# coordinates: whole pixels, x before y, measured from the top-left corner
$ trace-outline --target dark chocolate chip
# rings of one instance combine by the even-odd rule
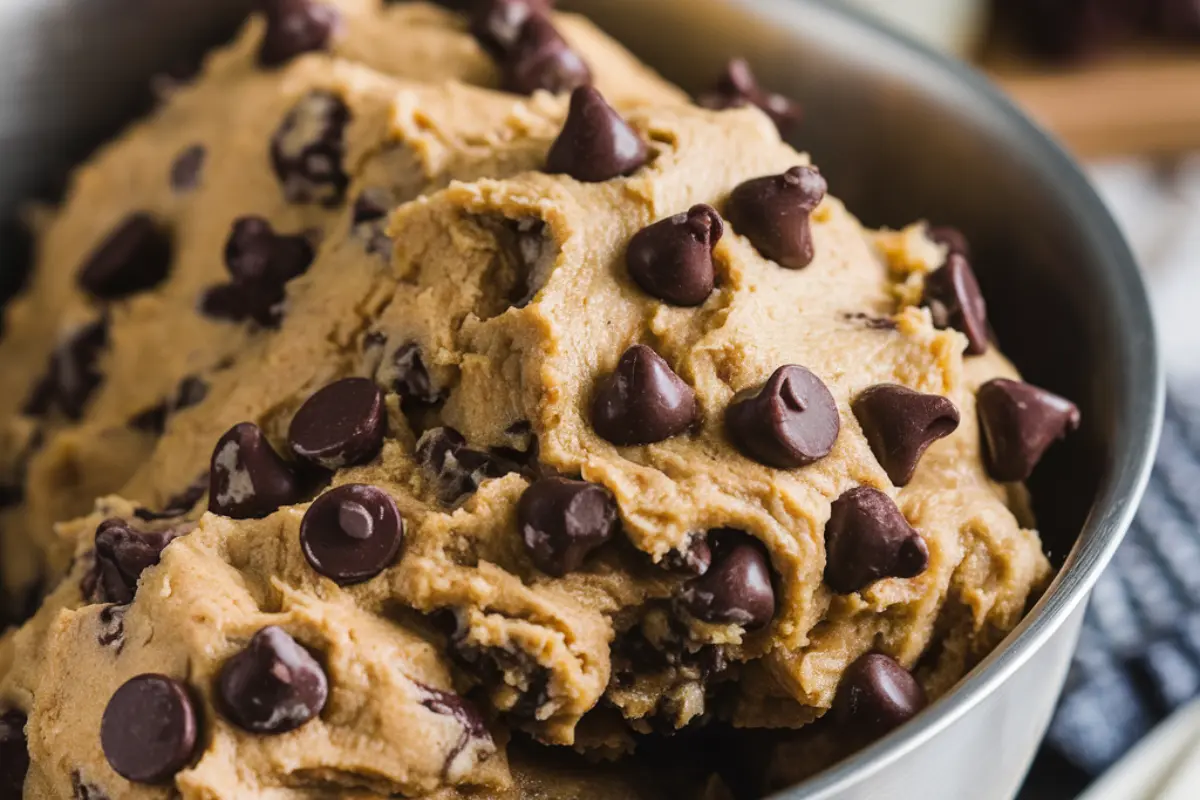
[[[172,404],[172,411],[179,411],[199,405],[207,396],[209,386],[204,380],[196,376],[187,376],[180,381]]]
[[[425,405],[433,405],[443,400],[443,393],[434,387],[429,373],[422,359],[420,347],[416,342],[409,342],[397,349],[392,358],[395,369],[395,377],[392,383],[393,390],[407,402],[413,402]]]
[[[870,487],[856,487],[845,492],[832,504],[830,517],[825,530],[826,556],[825,583],[838,594],[852,594],[883,578],[912,578],[924,572],[928,565],[929,555],[927,546],[916,530],[912,528],[891,498],[882,492]]]
[[[299,502],[303,498],[300,485],[291,467],[278,455],[257,425],[241,422],[222,436],[214,449],[211,462],[209,510],[213,513],[236,519],[261,518],[270,515],[281,507]]]
[[[863,391],[852,403],[853,411],[877,460],[896,486],[904,486],[909,483],[924,452],[935,441],[950,435],[956,430],[960,421],[959,411],[950,400],[939,395],[919,393],[906,387],[892,384],[880,384]]]
[[[166,402],[161,402],[156,405],[136,414],[128,420],[128,424],[131,428],[156,435],[161,435],[165,429],[168,413]]]
[[[885,734],[911,719],[926,706],[926,698],[924,690],[911,674],[893,659],[880,653],[868,653],[856,660],[843,674],[833,705],[833,715],[840,728],[849,736],[874,738]]]
[[[200,313],[214,319],[242,322],[253,320],[264,327],[277,328],[283,318],[283,305],[286,293],[282,284],[245,284],[229,283],[211,287],[202,295],[199,305]]]
[[[101,609],[98,616],[99,632],[97,636],[98,644],[104,647],[112,647],[119,653],[123,650],[125,630],[124,625],[125,617],[129,609],[129,605],[107,605]]]
[[[694,579],[685,586],[681,595],[684,606],[695,617],[706,622],[720,624],[735,624],[750,629],[760,628],[768,624],[775,614],[775,597],[769,561],[761,543],[740,531],[723,530],[714,535],[714,548],[712,564],[703,576]]]
[[[109,701],[102,718],[100,735],[103,752],[109,764],[118,774],[135,783],[154,784],[166,782],[190,763],[196,750],[198,725],[197,714],[187,687],[172,678],[157,674],[143,674],[129,680],[117,690]]]
[[[612,538],[616,532],[618,523],[618,508],[612,493],[603,485],[557,477],[539,479],[527,488],[520,499],[517,510],[518,527],[529,554],[539,569],[553,576],[560,577],[580,568],[589,554]]]
[[[741,58],[730,59],[712,91],[700,96],[697,103],[703,107],[717,110],[754,105],[768,115],[781,133],[785,133],[802,119],[802,110],[799,104],[785,96],[763,90],[746,60]]]
[[[241,728],[258,734],[278,734],[296,729],[320,714],[328,698],[328,680],[325,671],[309,651],[279,626],[268,626],[257,632],[245,648],[227,660],[220,670],[217,686],[224,715]]]
[[[1029,477],[1051,444],[1080,428],[1081,416],[1078,407],[1066,399],[1031,384],[1005,379],[994,379],[979,388],[976,400],[979,419],[985,442],[985,461],[991,478],[1003,482],[1025,481]]]
[[[970,243],[966,236],[958,229],[950,226],[930,226],[926,233],[928,239],[947,248],[949,254],[956,254],[969,260],[971,253]]]
[[[134,516],[144,521],[151,521],[181,517],[191,511],[209,489],[210,479],[209,473],[204,473],[196,481],[181,493],[169,498],[162,511],[157,512],[144,508],[135,509]]]
[[[207,151],[203,145],[197,144],[187,148],[178,155],[172,165],[170,175],[170,182],[172,189],[178,193],[185,193],[193,190],[199,185],[200,177],[206,159]]]
[[[460,432],[448,427],[438,427],[425,432],[416,445],[416,460],[435,478],[439,497],[443,502],[453,505],[475,491],[487,479],[500,477],[513,472],[522,472],[521,466],[498,455],[469,448]]]
[[[670,550],[663,559],[662,564],[668,570],[694,576],[700,576],[705,574],[711,566],[713,555],[706,534],[695,534],[685,548],[681,550]]]
[[[109,800],[108,795],[94,785],[86,782],[79,771],[75,770],[71,774],[73,800]]]
[[[406,526],[392,497],[377,487],[357,484],[339,486],[316,499],[303,518],[300,533],[301,545],[306,558],[315,571],[342,585],[354,584],[369,580],[392,565],[401,546]]]
[[[289,444],[297,455],[327,469],[334,470],[366,463],[374,459],[382,447],[387,426],[387,412],[382,391],[370,380],[363,378],[347,378],[326,386],[310,397],[296,413],[289,428]]]
[[[597,90],[588,85],[574,90],[571,96],[569,112],[562,131],[551,147],[547,157],[546,171],[552,174],[564,174],[583,182],[603,182],[616,177],[630,175],[648,162],[649,150],[644,140],[605,100]]]
[[[95,537],[95,584],[89,598],[92,602],[126,604],[132,602],[142,573],[146,569],[158,564],[162,553],[173,540],[189,532],[192,526],[182,526],[159,532],[142,532],[134,529],[123,519],[109,519],[99,525]]]
[[[502,61],[514,48],[527,21],[534,15],[547,13],[553,4],[550,0],[477,0],[470,16],[470,31],[482,48],[497,60]]]
[[[290,111],[273,137],[270,148],[272,166],[290,203],[319,203],[327,207],[337,207],[343,200],[349,181],[343,167],[345,130],[350,118],[350,111],[340,97],[329,92],[316,91],[308,94]]]
[[[169,401],[163,401],[152,407],[137,414],[128,421],[130,427],[150,433],[161,435],[165,429],[170,414],[199,404],[207,396],[208,386],[202,379],[190,375],[182,380],[176,390],[175,396]]]
[[[942,329],[952,328],[964,334],[968,340],[967,355],[979,355],[985,353],[989,345],[989,333],[986,304],[974,274],[966,258],[956,253],[951,253],[943,266],[927,276],[922,304],[929,308],[935,327]]]
[[[165,280],[170,270],[173,252],[173,243],[171,233],[147,213],[137,212],[129,216],[93,251],[79,271],[77,278],[80,287],[93,296],[102,300],[117,300],[154,288]]]
[[[395,204],[385,190],[367,189],[362,192],[355,201],[352,211],[352,220],[355,236],[364,241],[367,252],[386,257],[390,257],[393,242],[386,232],[388,212]]]
[[[422,684],[418,684],[423,696],[420,702],[427,709],[436,714],[453,718],[463,727],[464,731],[477,738],[490,738],[484,719],[476,707],[456,693],[441,690]]]
[[[694,392],[653,349],[641,344],[631,347],[623,354],[614,372],[598,382],[592,405],[592,426],[601,437],[618,446],[644,445],[661,441],[684,432],[697,421],[698,407]]]
[[[0,484],[0,510],[13,507],[20,504],[23,500],[24,496],[24,492],[23,487],[18,485]]]
[[[97,361],[108,343],[108,317],[102,318],[77,329],[57,347],[50,359],[46,373],[35,386],[23,407],[24,414],[40,416],[56,406],[71,420],[79,420],[91,395],[102,383],[103,377],[98,368]]]
[[[789,469],[807,466],[827,456],[832,450],[840,431],[840,417],[836,402],[826,386],[815,374],[803,367],[791,365],[778,368],[761,388],[750,390],[737,395],[726,410],[726,426],[731,439],[741,452],[762,464],[782,469]]]
[[[26,774],[30,763],[25,732],[27,720],[23,713],[13,710],[0,714],[0,797],[10,800],[18,800],[22,797]]]
[[[713,250],[723,234],[723,224],[717,212],[709,205],[699,204],[688,211],[657,222],[638,232],[630,241],[626,256],[626,264],[631,276],[644,291],[665,302],[682,306],[695,306],[703,304],[713,290],[715,282]]]
[[[559,33],[548,17],[541,13],[532,13],[522,24],[516,39],[501,60],[502,86],[505,91],[525,95],[541,90],[556,94],[561,94],[589,85],[592,81],[592,73],[587,64]]]
[[[262,0],[262,7],[266,20],[266,29],[258,55],[258,63],[266,68],[279,66],[304,53],[326,50],[340,28],[340,18],[336,9],[328,5],[310,0]]]
[[[736,187],[731,194],[726,209],[726,218],[736,231],[747,238],[762,255],[788,269],[803,269],[813,261],[815,254],[810,218],[825,196],[827,189],[826,181],[814,166],[797,166],[780,175],[749,180]]]
[[[236,219],[226,244],[224,253],[226,266],[236,285],[281,285],[306,272],[315,256],[312,245],[304,235],[288,235],[276,234],[269,222],[259,217],[249,216]]]

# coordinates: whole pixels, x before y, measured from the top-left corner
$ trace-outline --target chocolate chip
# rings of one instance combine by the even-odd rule
[[[177,388],[175,396],[169,401],[163,401],[152,407],[137,414],[129,420],[130,427],[150,433],[161,435],[165,429],[166,423],[171,413],[197,405],[205,399],[209,387],[203,380],[195,376],[190,376],[183,379]]]
[[[166,402],[161,402],[156,405],[136,414],[128,420],[128,426],[134,429],[161,436],[165,429],[168,411]]]
[[[765,465],[783,469],[804,467],[826,457],[832,450],[840,431],[840,418],[836,402],[826,386],[818,377],[803,366],[780,366],[761,388],[743,392],[736,396],[726,411],[726,426],[732,441],[745,455]]]
[[[912,675],[893,659],[880,653],[868,653],[859,658],[844,672],[833,705],[833,716],[838,725],[848,734],[855,737],[879,737],[910,720],[926,706],[925,692]]]
[[[71,774],[73,800],[109,800],[108,795],[92,784],[85,782],[80,772],[76,770]]]
[[[366,189],[356,198],[352,211],[352,221],[355,236],[365,242],[367,253],[389,257],[392,250],[392,240],[386,233],[388,212],[395,204],[385,189]]]
[[[25,732],[27,720],[25,715],[19,711],[11,710],[0,715],[0,797],[16,800],[22,797],[24,784],[29,765],[29,757]]]
[[[703,304],[713,290],[715,282],[713,250],[723,233],[723,224],[717,212],[710,206],[701,204],[692,207],[689,211],[657,222],[641,230],[631,239],[626,256],[626,264],[631,276],[644,291],[661,300],[680,306],[694,306]]]
[[[224,715],[241,728],[258,734],[278,734],[296,729],[320,714],[326,703],[328,695],[328,681],[326,673],[310,652],[279,626],[268,626],[257,632],[245,648],[227,660],[220,670],[217,687]]]
[[[475,707],[458,694],[434,688],[424,684],[417,684],[423,696],[420,702],[427,709],[437,714],[455,719],[467,733],[477,738],[490,737],[483,717]]]
[[[259,427],[251,423],[242,423],[235,426],[222,436],[214,449],[211,462],[209,512],[235,519],[261,518],[270,515],[281,507],[299,502],[302,498],[301,488],[293,470],[274,450]]]
[[[77,278],[80,288],[100,300],[118,300],[158,286],[168,276],[173,253],[173,245],[171,233],[147,213],[137,212],[129,216],[93,251],[79,271]]]
[[[712,91],[698,97],[698,104],[703,107],[718,110],[754,105],[768,115],[781,133],[786,133],[802,118],[802,110],[798,103],[780,94],[764,91],[759,84],[748,62],[740,57],[729,61]]]
[[[482,48],[497,60],[503,60],[515,46],[527,21],[535,14],[544,14],[550,10],[552,3],[548,0],[478,0],[472,11],[470,21],[470,31]]]
[[[741,531],[724,530],[712,533],[713,563],[703,576],[694,579],[685,586],[680,596],[684,606],[693,616],[706,622],[718,624],[736,624],[748,629],[760,628],[768,624],[775,614],[775,593],[772,584],[769,560],[761,543]]]
[[[661,441],[684,432],[694,424],[698,416],[697,400],[693,391],[653,349],[641,344],[631,347],[623,354],[614,372],[598,383],[592,405],[592,425],[598,435],[617,446],[644,445]]]
[[[158,512],[143,508],[136,509],[133,515],[144,521],[151,521],[181,517],[192,510],[208,490],[210,482],[210,474],[204,473],[191,485],[179,494],[169,498],[162,511]]]
[[[418,462],[433,476],[438,487],[439,499],[452,506],[474,491],[487,479],[501,477],[512,472],[522,472],[520,465],[507,460],[495,454],[469,448],[463,436],[453,428],[441,427],[427,430],[418,441],[415,454]]]
[[[949,254],[956,254],[968,259],[970,258],[971,252],[969,241],[961,231],[951,226],[929,226],[926,232],[927,238],[933,242],[947,248]]]
[[[1023,481],[1027,479],[1052,443],[1079,429],[1081,418],[1079,408],[1066,399],[1031,384],[1005,379],[994,379],[980,387],[976,398],[978,415],[985,442],[985,461],[991,478],[1003,482]]]
[[[187,148],[178,155],[172,165],[170,175],[170,183],[173,190],[178,193],[184,193],[194,190],[199,184],[200,175],[206,160],[207,151],[203,145],[197,144]]]
[[[123,650],[125,630],[124,625],[125,616],[129,609],[129,605],[107,605],[101,609],[98,616],[99,632],[97,636],[98,644],[104,647],[112,647],[119,653]]]
[[[889,496],[871,487],[857,487],[847,491],[832,503],[830,518],[825,529],[826,556],[825,583],[838,594],[852,594],[885,577],[912,578],[924,572],[928,565],[929,553],[924,540],[910,525]]]
[[[909,483],[924,452],[935,441],[950,435],[957,429],[960,419],[959,411],[950,400],[939,395],[919,393],[906,387],[892,384],[879,384],[864,391],[852,402],[852,409],[877,460],[896,486],[904,486]]]
[[[135,783],[154,784],[166,782],[190,763],[196,748],[198,724],[197,715],[187,687],[172,678],[157,674],[143,674],[129,680],[117,690],[109,701],[102,718],[100,735],[103,752],[110,766],[121,776]]]
[[[349,181],[342,164],[345,150],[344,136],[350,117],[349,109],[339,97],[332,93],[319,91],[310,93],[290,111],[273,137],[270,146],[272,166],[290,203],[318,203],[331,208],[341,204]]]
[[[108,343],[108,317],[102,318],[77,329],[57,347],[50,359],[46,373],[35,386],[23,407],[23,413],[40,417],[56,405],[68,419],[77,421],[81,418],[85,407],[92,394],[104,380],[96,363]]]
[[[603,182],[610,179],[631,174],[646,164],[649,156],[647,145],[638,133],[610,106],[595,88],[584,86],[574,90],[571,96],[569,112],[562,131],[551,147],[547,157],[546,171],[552,174],[564,174],[583,182]]]
[[[559,33],[549,18],[541,13],[532,13],[521,26],[518,36],[501,60],[502,86],[505,91],[528,96],[539,90],[560,94],[590,85],[593,75],[587,64]]]
[[[300,534],[301,544],[306,558],[315,571],[342,585],[359,583],[370,579],[389,567],[394,562],[403,540],[405,524],[391,496],[376,487],[358,484],[339,486],[316,499],[303,518]]]
[[[285,290],[282,285],[228,283],[211,287],[202,295],[198,308],[200,313],[210,318],[238,322],[253,320],[266,328],[277,328],[282,319]]]
[[[23,487],[18,485],[0,484],[0,510],[13,507],[18,505],[24,500],[24,492]]]
[[[681,550],[673,549],[663,558],[662,565],[669,570],[693,576],[700,576],[705,574],[711,566],[713,557],[712,550],[708,542],[706,534],[694,534],[687,546]]]
[[[330,42],[338,32],[340,25],[339,13],[333,7],[311,0],[262,0],[262,7],[266,20],[266,28],[258,56],[259,65],[266,67],[279,66],[304,53],[328,49]]]
[[[397,349],[392,358],[396,376],[392,382],[393,390],[407,402],[413,402],[425,405],[433,405],[443,400],[443,393],[434,387],[429,373],[423,362],[419,345],[414,342],[409,342]]]
[[[134,529],[123,519],[109,519],[99,525],[95,537],[95,575],[94,588],[88,594],[91,602],[125,604],[132,602],[142,573],[146,569],[158,564],[162,553],[173,540],[190,531],[193,526],[182,526],[159,532],[142,532]]]
[[[204,380],[196,376],[187,376],[180,381],[172,405],[172,410],[178,411],[193,407],[201,403],[207,396],[209,386]]]
[[[305,273],[311,264],[314,257],[313,247],[305,235],[289,235],[277,234],[267,220],[252,215],[236,219],[226,244],[224,253],[226,267],[236,284],[279,286]]]
[[[518,527],[529,554],[539,569],[555,577],[560,577],[580,568],[587,556],[614,536],[618,522],[618,508],[611,492],[603,485],[557,477],[536,480],[523,493],[517,508]]]
[[[989,343],[989,334],[986,305],[973,271],[965,258],[957,253],[951,253],[944,266],[927,276],[922,304],[929,308],[935,327],[942,329],[952,328],[966,335],[968,342],[966,353],[970,355],[980,355],[987,351]]]
[[[363,464],[373,460],[382,448],[387,426],[387,412],[382,391],[370,380],[363,378],[347,378],[326,386],[310,397],[294,416],[289,431],[289,444],[297,455],[330,470]]]
[[[814,166],[797,166],[780,175],[764,177],[744,182],[733,190],[727,204],[726,218],[737,232],[745,236],[763,256],[788,269],[803,269],[813,261],[815,255],[810,218],[825,196],[827,189],[826,181]]]

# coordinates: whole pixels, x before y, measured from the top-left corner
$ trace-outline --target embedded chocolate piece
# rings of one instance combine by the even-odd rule
[[[559,577],[579,569],[588,555],[613,537],[618,526],[618,509],[611,492],[603,485],[557,477],[540,479],[530,485],[523,494],[517,508],[518,529],[533,561],[543,572]]]
[[[665,302],[682,306],[702,305],[712,292],[715,284],[713,249],[723,235],[723,224],[717,212],[710,206],[701,204],[692,207],[689,211],[657,222],[643,229],[631,239],[626,256],[626,263],[631,277],[646,292]]]
[[[832,504],[830,517],[825,530],[826,553],[825,582],[835,593],[844,594],[858,592],[883,578],[912,578],[924,572],[928,565],[929,551],[921,536],[908,522],[889,496],[873,488],[860,486],[847,491]]]
[[[592,425],[598,435],[617,446],[645,445],[661,441],[684,432],[694,424],[699,413],[694,392],[657,353],[647,346],[638,344],[631,347],[623,354],[614,372],[598,382],[592,405]]]
[[[768,625],[775,615],[776,603],[769,560],[761,543],[741,531],[719,531],[714,534],[715,545],[711,565],[704,575],[689,582],[679,596],[684,606],[693,616],[706,622],[721,624],[735,624],[752,630]]]
[[[180,194],[192,191],[199,185],[201,173],[206,160],[207,150],[203,145],[197,144],[182,151],[173,163],[170,174],[170,183],[173,190]]]
[[[318,203],[331,208],[341,204],[350,180],[344,169],[345,131],[350,119],[349,109],[340,97],[329,92],[316,91],[308,94],[290,111],[271,140],[270,151],[272,165],[288,201],[294,203]]]
[[[944,266],[927,276],[922,304],[929,308],[935,327],[942,329],[952,328],[964,334],[968,340],[967,355],[980,355],[987,351],[990,341],[986,304],[972,269],[964,256],[951,252]]]
[[[326,673],[311,653],[280,627],[269,626],[257,632],[243,650],[231,657],[221,668],[217,685],[225,716],[241,728],[257,734],[278,734],[293,730],[319,715],[327,700],[329,688]]]
[[[803,269],[813,262],[815,255],[810,218],[825,196],[827,189],[826,181],[814,166],[797,166],[780,175],[764,177],[744,182],[732,191],[726,209],[726,218],[737,233],[746,236],[762,255],[788,269]]]
[[[371,579],[393,564],[403,540],[405,525],[392,497],[377,487],[358,484],[351,484],[338,487],[318,497],[303,518],[300,533],[301,544],[305,557],[316,572],[342,585],[356,584]]]
[[[258,54],[258,63],[264,67],[277,67],[304,53],[325,50],[339,30],[340,18],[336,8],[313,0],[260,0],[266,20],[266,29]]]
[[[1029,477],[1051,444],[1080,428],[1081,416],[1078,407],[1064,398],[1027,383],[1005,379],[994,379],[979,388],[976,399],[978,415],[985,442],[985,461],[991,478],[1003,482],[1025,481]]]
[[[530,95],[539,90],[559,95],[592,83],[592,72],[580,56],[557,31],[550,19],[541,13],[532,13],[521,26],[514,42],[501,59],[502,85],[505,90],[517,94]]]
[[[844,673],[834,701],[833,714],[841,729],[854,738],[875,738],[884,735],[912,718],[924,708],[927,702],[924,690],[908,671],[890,657],[879,653],[867,653],[851,664]]]
[[[834,397],[818,377],[803,367],[791,365],[778,368],[761,388],[739,394],[726,410],[726,426],[733,443],[747,456],[763,464],[782,469],[789,469],[807,466],[827,456],[832,450],[840,431],[840,417]]]
[[[892,384],[879,384],[864,391],[852,402],[852,409],[861,426],[876,459],[896,486],[904,486],[909,483],[924,452],[932,443],[953,433],[959,425],[960,417],[958,410],[949,399],[939,395],[919,393],[906,387]]]
[[[158,564],[166,547],[177,538],[191,531],[194,526],[185,525],[158,532],[144,532],[135,530],[124,519],[109,519],[99,525],[95,537],[95,556],[94,573],[87,581],[90,590],[84,593],[92,602],[126,604],[132,602],[141,574],[148,568]]]
[[[565,174],[582,182],[596,183],[631,174],[646,164],[649,156],[649,150],[644,140],[606,101],[596,89],[586,86],[577,89],[572,93],[569,112],[562,131],[551,147],[546,161],[546,171],[552,174]]]
[[[129,216],[95,249],[81,268],[77,277],[80,288],[100,300],[118,300],[154,288],[164,281],[169,273],[173,255],[173,245],[171,233],[147,213],[137,212]]]
[[[190,763],[196,750],[198,726],[197,714],[188,690],[182,683],[164,675],[144,674],[131,679],[119,688],[109,701],[102,718],[100,734],[102,749],[109,764],[119,775],[135,783],[156,784],[167,782]]]
[[[781,133],[787,133],[802,117],[803,113],[799,104],[784,95],[766,91],[760,86],[748,62],[741,58],[733,58],[727,64],[725,70],[718,79],[713,90],[698,97],[697,102],[703,107],[717,110],[754,105],[768,115]]]
[[[382,448],[387,426],[387,416],[383,392],[370,380],[363,378],[347,378],[326,386],[310,397],[294,416],[289,432],[289,444],[297,455],[329,470],[334,470],[372,461]]]
[[[22,797],[25,779],[29,766],[29,757],[25,729],[27,721],[26,715],[13,709],[0,715],[0,797],[16,800]]]
[[[213,453],[210,468],[210,487],[209,510],[213,513],[236,519],[261,518],[270,515],[281,507],[299,502],[303,498],[299,483],[292,469],[276,452],[257,426],[251,423],[242,423],[229,430],[218,442]]]

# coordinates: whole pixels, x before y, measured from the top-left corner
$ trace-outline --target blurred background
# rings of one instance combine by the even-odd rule
[[[1150,281],[1167,368],[1170,395],[1162,448],[1148,494],[1131,533],[1095,592],[1067,689],[1021,800],[1053,800],[1082,797],[1088,800],[1192,800],[1200,797],[1200,588],[1200,330],[1200,0],[843,0],[949,53],[975,62],[1087,165],[1088,172],[1127,234]]]

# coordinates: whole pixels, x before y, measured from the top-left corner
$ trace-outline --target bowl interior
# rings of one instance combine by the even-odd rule
[[[693,91],[708,87],[729,56],[748,56],[763,84],[802,100],[807,116],[793,143],[812,153],[832,188],[868,225],[898,227],[920,218],[959,227],[969,236],[999,342],[1030,380],[1074,399],[1083,410],[1084,430],[1051,452],[1032,481],[1039,524],[1051,556],[1068,567],[1011,647],[1031,649],[1080,601],[1125,528],[1151,461],[1163,388],[1146,297],[1131,256],[1107,214],[1070,160],[971,71],[903,40],[823,0],[562,0],[560,6],[584,12],[672,80]],[[120,13],[120,2],[56,3],[20,0],[0,5],[0,36],[15,43],[0,50],[6,80],[0,82],[0,140],[8,156],[0,182],[0,216],[11,217],[20,198],[55,195],[69,166],[147,104],[148,77],[202,50],[235,27],[249,0],[143,0],[137,14]],[[12,226],[0,230],[0,297],[18,281],[25,244]]]

